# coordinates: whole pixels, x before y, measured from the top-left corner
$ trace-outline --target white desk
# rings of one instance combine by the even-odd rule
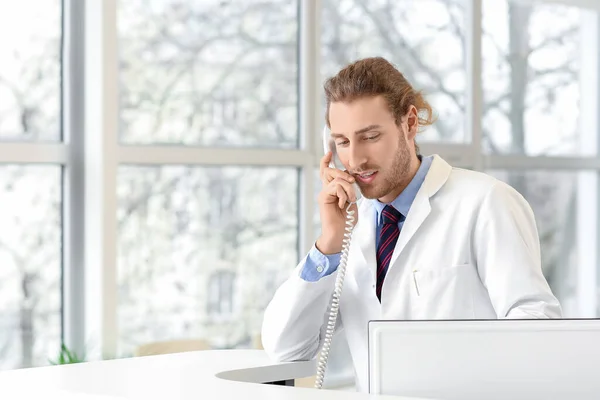
[[[315,371],[315,362],[305,362],[273,364],[262,350],[224,350],[220,351],[204,351],[94,362],[0,372],[0,399],[15,399],[36,398],[69,400],[73,399],[90,400],[128,399],[163,400],[209,400],[275,399],[298,400],[382,399],[410,399],[406,397],[376,396],[352,392],[312,389],[260,384],[264,382],[280,381],[311,376]]]

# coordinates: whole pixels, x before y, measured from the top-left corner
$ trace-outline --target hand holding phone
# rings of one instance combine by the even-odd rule
[[[348,188],[344,184],[344,193],[341,193],[339,205],[341,209],[345,205],[341,200],[345,199],[347,203],[353,203],[360,199],[361,195],[359,186],[356,183],[355,179],[344,167],[338,156],[335,142],[327,126],[325,126],[323,130],[323,146],[325,154],[324,158],[321,160],[327,163],[325,167],[321,169],[321,177],[323,184],[327,184],[336,178],[339,178],[345,182],[349,182],[352,187]]]
[[[341,251],[344,234],[348,208],[355,211],[357,217],[357,207],[355,203],[360,197],[360,192],[353,176],[345,171],[337,155],[335,144],[330,135],[329,131],[326,126],[323,131],[323,141],[325,156],[321,159],[320,174],[323,186],[318,200],[321,223],[321,235],[317,241],[316,247],[324,254],[333,254]]]

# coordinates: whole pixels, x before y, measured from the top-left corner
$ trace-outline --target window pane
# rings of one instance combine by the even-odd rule
[[[14,2],[6,1],[0,2],[0,76],[0,140],[23,140],[60,141],[61,53],[62,27],[61,23],[62,11],[60,0],[24,0]]]
[[[585,247],[585,242],[593,241],[596,247],[598,235],[597,229],[598,181],[596,173],[589,171],[577,172],[533,170],[523,171],[505,171],[495,170],[488,173],[506,182],[520,192],[530,204],[534,212],[541,243],[542,263],[544,273],[554,293],[561,303],[565,317],[582,317],[580,310],[588,308],[591,304],[581,304],[581,292],[589,290],[581,286],[580,276],[590,275],[591,279],[584,279],[594,287],[597,267],[597,261],[594,255],[595,251]],[[600,312],[595,311],[599,317]]]
[[[54,358],[60,349],[61,321],[61,166],[34,166],[0,165],[0,228],[0,278],[0,369],[6,369],[48,365],[48,358]]]
[[[138,345],[152,341],[187,337],[205,339],[214,347],[248,347],[259,336],[264,307],[271,299],[278,285],[298,262],[298,171],[294,168],[227,167],[198,167],[176,166],[155,167],[125,166],[120,168],[118,179],[118,219],[119,227],[118,250],[119,300],[118,306],[120,354],[128,355]]]
[[[464,0],[422,0],[400,1],[324,0],[322,20],[322,68],[323,80],[334,74],[343,66],[359,58],[374,56],[383,56],[395,65],[415,88],[423,91],[439,117],[437,122],[417,137],[419,141],[441,141],[462,142],[468,140],[465,136],[465,93],[466,87],[464,31],[465,21]]]
[[[196,144],[209,146],[298,147],[297,111],[298,97],[297,79],[298,75],[297,42],[298,27],[297,2],[292,0],[250,1],[246,0],[181,2],[173,0],[161,1],[121,0],[118,4],[118,20],[121,87],[121,141],[128,143]]]
[[[485,151],[493,153],[511,153],[531,155],[569,155],[596,152],[596,132],[582,113],[581,104],[592,101],[597,95],[597,86],[584,84],[597,79],[598,71],[586,71],[596,63],[583,62],[582,56],[598,57],[598,38],[585,37],[585,28],[597,23],[598,14],[568,6],[552,4],[525,4],[521,2],[485,0],[483,12],[483,69],[484,111],[483,130]]]

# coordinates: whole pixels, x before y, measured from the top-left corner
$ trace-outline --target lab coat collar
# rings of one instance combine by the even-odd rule
[[[429,214],[431,210],[429,199],[439,191],[446,182],[453,168],[437,154],[433,156],[433,160],[426,177],[416,196],[404,223],[393,254],[390,263],[390,269],[398,258],[400,254],[425,220]],[[353,235],[363,256],[365,261],[371,270],[375,279],[377,266],[376,257],[375,235],[376,229],[375,220],[377,213],[376,209],[371,201],[363,199],[359,207],[359,215],[358,222],[354,230]]]

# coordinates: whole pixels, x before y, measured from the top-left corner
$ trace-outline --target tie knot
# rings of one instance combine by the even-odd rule
[[[403,217],[403,215],[397,210],[393,207],[389,205],[386,205],[383,210],[382,213],[382,218],[383,224],[397,224]]]

